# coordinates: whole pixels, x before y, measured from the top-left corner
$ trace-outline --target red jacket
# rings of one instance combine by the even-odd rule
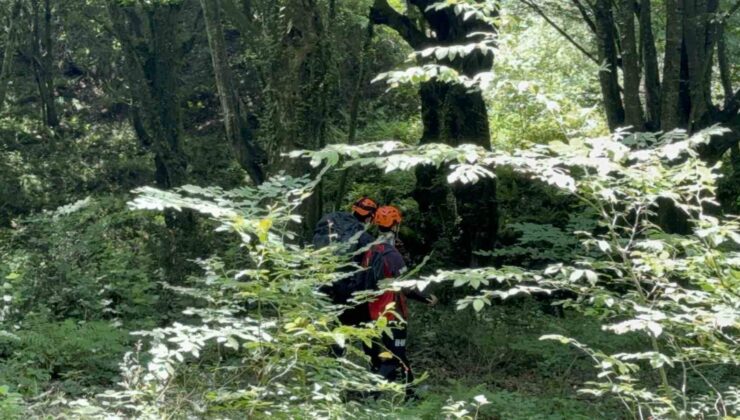
[[[406,270],[406,266],[403,258],[399,251],[392,245],[386,243],[374,246],[364,254],[362,263],[363,267],[367,267],[374,271],[378,281],[385,279],[400,277]],[[394,311],[401,315],[404,319],[408,319],[408,314],[407,295],[421,301],[426,301],[426,297],[414,289],[414,291],[405,291],[401,292],[387,291],[374,300],[368,303],[369,310],[371,319],[376,320],[385,312],[388,304],[395,302],[396,304]],[[395,316],[388,311],[385,316],[389,321],[394,320]]]

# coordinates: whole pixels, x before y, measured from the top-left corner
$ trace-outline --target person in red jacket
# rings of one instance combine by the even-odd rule
[[[391,323],[392,336],[384,334],[380,342],[376,342],[368,352],[371,358],[372,367],[374,371],[390,381],[396,380],[401,372],[403,380],[409,383],[413,382],[413,373],[406,352],[407,331],[405,322],[409,315],[408,310],[407,297],[432,305],[436,304],[437,298],[433,295],[425,295],[415,288],[399,291],[387,291],[368,304],[370,319],[376,320],[383,316]],[[373,246],[371,250],[366,253],[363,262],[363,266],[371,268],[377,280],[400,277],[406,270],[406,265],[402,256],[396,248],[394,244],[402,219],[400,211],[392,206],[384,206],[376,209],[374,221],[381,233],[380,237],[381,243]],[[396,303],[392,311],[388,309],[390,303]],[[397,319],[394,313],[400,315],[403,319]]]

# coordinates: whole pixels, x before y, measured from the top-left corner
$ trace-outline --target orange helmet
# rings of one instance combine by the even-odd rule
[[[352,206],[352,211],[362,216],[371,216],[375,213],[378,208],[377,203],[373,200],[366,196],[356,201]]]
[[[402,220],[402,215],[398,208],[391,206],[385,206],[378,208],[375,214],[374,221],[375,224],[381,227],[387,228],[391,228],[396,225],[400,224]]]

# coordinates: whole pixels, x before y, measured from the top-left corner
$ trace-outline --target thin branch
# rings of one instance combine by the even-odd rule
[[[580,13],[587,25],[591,30],[596,35],[596,28],[595,24],[593,20],[589,14],[587,9],[580,0],[571,0],[578,9]]]
[[[580,51],[592,61],[598,65],[602,64],[595,57],[582,46],[578,42],[556,23],[548,17],[540,7],[533,3],[527,0],[520,0],[520,2],[528,6],[538,14],[551,26],[563,36],[567,40],[575,47]]]
[[[739,10],[740,10],[740,0],[738,0],[728,11],[723,14],[722,19],[721,18],[723,24],[726,20],[730,18],[733,14]]]

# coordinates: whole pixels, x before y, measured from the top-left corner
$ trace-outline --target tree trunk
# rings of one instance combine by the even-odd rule
[[[166,189],[183,185],[186,177],[186,161],[182,147],[182,118],[178,90],[179,45],[177,35],[177,19],[179,12],[179,8],[172,6],[159,6],[149,13],[152,42],[148,76],[154,108],[150,110],[150,128],[155,133],[154,140],[156,171],[156,179],[159,186]]]
[[[635,131],[644,131],[644,122],[643,111],[640,98],[640,89],[641,73],[639,63],[635,30],[634,17],[634,0],[622,0],[618,8],[621,43],[622,60],[624,79],[624,95],[625,123],[630,126]]]
[[[709,109],[710,98],[706,98],[705,64],[706,56],[707,8],[706,0],[684,0],[684,7],[683,35],[687,60],[688,76],[688,89],[690,104],[688,127],[689,131],[694,131],[701,119]]]
[[[648,120],[646,126],[647,130],[656,131],[660,128],[660,112],[661,90],[657,54],[654,36],[652,28],[652,10],[651,0],[640,0],[639,22],[640,26],[640,40],[644,73],[644,80],[646,103],[646,112]]]
[[[263,168],[265,154],[255,143],[254,136],[246,121],[246,112],[233,81],[228,62],[221,19],[220,0],[200,0],[205,20],[216,84],[221,104],[227,138],[241,167],[247,172],[255,184],[261,184],[265,179]]]
[[[668,132],[680,126],[679,101],[682,53],[683,11],[683,0],[666,0],[665,4],[666,12],[666,44],[663,69],[663,88],[661,94],[661,130]]]
[[[35,78],[39,93],[41,104],[43,120],[49,128],[55,128],[59,125],[59,121],[54,100],[53,65],[53,50],[51,20],[51,7],[50,0],[44,0],[44,12],[43,33],[41,26],[40,7],[39,0],[31,0],[32,14],[32,58]]]
[[[616,36],[614,26],[614,21],[609,0],[596,0],[594,7],[594,23],[596,28],[597,44],[599,59],[607,68],[599,70],[599,78],[608,125],[610,129],[614,130],[624,125],[625,119],[625,109],[620,94],[620,88],[618,78],[618,67],[616,43]]]
[[[731,72],[733,64],[728,56],[724,27],[733,13],[740,10],[740,1],[725,10],[720,10],[720,0],[665,0],[665,54],[663,58],[663,78],[659,80],[650,0],[591,0],[585,4],[590,4],[593,18],[584,11],[586,6],[579,0],[573,0],[580,13],[595,32],[600,61],[604,62],[609,71],[600,71],[600,81],[606,117],[611,130],[619,129],[625,117],[631,125],[636,118],[637,103],[643,93],[635,89],[635,62],[631,45],[634,32],[632,20],[626,12],[639,2],[640,44],[644,74],[644,93],[648,120],[645,128],[651,131],[669,132],[675,129],[684,129],[690,134],[713,125],[719,125],[731,130],[725,134],[713,137],[708,144],[699,147],[700,157],[711,163],[715,162],[740,140],[740,90],[733,90]],[[724,106],[713,104],[712,97],[715,45],[721,86],[724,93]],[[619,9],[621,42],[616,41],[612,18],[615,8]],[[624,71],[624,111],[616,71],[620,65]],[[622,52],[621,64],[615,50],[615,43]]]
[[[155,182],[159,189],[168,189],[181,186],[187,181],[187,160],[182,147],[183,127],[179,91],[179,72],[183,49],[178,37],[180,6],[175,4],[159,5],[146,9],[133,6],[122,6],[116,2],[109,2],[108,7],[115,34],[121,44],[127,69],[126,76],[129,86],[132,104],[131,115],[132,124],[141,146],[154,153]],[[169,231],[162,239],[162,262],[169,282],[177,284],[182,281],[188,273],[188,261],[202,256],[195,237],[196,221],[192,212],[167,211],[164,218]]]
[[[486,263],[473,251],[493,249],[497,237],[498,225],[498,215],[495,180],[485,179],[473,185],[448,185],[445,172],[433,167],[421,167],[416,172],[417,184],[413,195],[423,216],[421,233],[427,245],[426,252],[452,245],[455,250],[452,261],[462,265],[477,266]],[[423,128],[422,144],[441,143],[457,146],[464,144],[474,144],[490,150],[490,135],[486,105],[480,91],[471,92],[462,87],[438,82],[428,82],[420,87]],[[440,227],[448,229],[445,233],[439,231]],[[449,226],[457,226],[455,230],[449,230]],[[448,247],[445,252],[451,251]]]
[[[355,143],[362,92],[364,86],[367,81],[366,72],[366,67],[367,56],[371,46],[374,33],[374,24],[371,20],[368,24],[365,37],[358,59],[358,68],[357,77],[354,90],[350,102],[347,139],[347,144],[351,145]],[[344,170],[341,176],[335,200],[334,209],[338,210],[344,205],[343,201],[347,190],[347,185],[349,181],[351,167]]]
[[[158,188],[167,189],[183,185],[186,179],[187,162],[182,147],[182,119],[180,106],[178,76],[182,50],[178,38],[178,18],[180,7],[173,5],[164,5],[151,8],[140,16],[135,8],[110,4],[109,9],[115,33],[122,46],[127,68],[126,76],[131,89],[130,93],[132,102],[132,124],[142,146],[152,151],[155,156],[155,180]]]
[[[0,70],[0,112],[4,107],[9,80],[12,72],[12,67],[16,56],[17,42],[17,23],[20,17],[21,7],[22,4],[20,0],[16,0],[11,11],[8,23],[8,31],[4,51],[2,66]]]
[[[727,49],[725,37],[725,25],[723,21],[718,24],[717,39],[717,53],[720,78],[724,94],[724,105],[726,109],[729,106],[734,94],[732,84],[730,63],[727,56]]]
[[[268,132],[274,133],[269,155],[271,172],[285,171],[289,175],[298,177],[316,175],[315,171],[306,160],[287,159],[282,155],[296,149],[317,150],[325,141],[326,121],[328,114],[322,94],[328,81],[330,51],[326,41],[327,33],[323,16],[324,10],[316,0],[289,0],[279,15],[280,29],[279,50],[277,57],[271,57],[271,68],[266,76],[268,81],[266,89],[269,103]],[[323,211],[322,185],[318,185],[313,195],[305,200],[299,211],[303,215],[302,236],[307,238],[313,230]]]

